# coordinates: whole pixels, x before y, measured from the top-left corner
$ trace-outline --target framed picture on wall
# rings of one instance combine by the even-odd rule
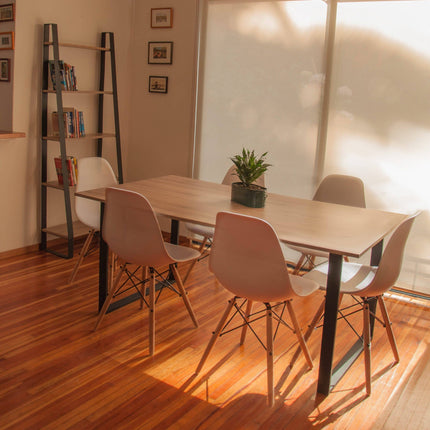
[[[10,80],[10,59],[0,59],[0,81],[9,82]]]
[[[168,87],[168,77],[166,76],[149,76],[149,92],[156,93],[167,93]]]
[[[7,50],[14,49],[14,32],[2,32],[4,33],[0,33],[0,50]]]
[[[7,4],[3,5],[0,5],[0,22],[13,21],[15,20],[15,4]]]
[[[148,64],[172,64],[173,42],[148,42]]]
[[[151,28],[171,28],[173,24],[173,8],[151,8]]]

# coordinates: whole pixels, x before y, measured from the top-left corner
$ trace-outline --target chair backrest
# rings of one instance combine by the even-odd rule
[[[106,191],[106,198],[102,234],[104,239],[115,254],[129,263],[137,264],[152,267],[169,264],[173,262],[165,248],[159,224],[152,207],[147,199],[142,195],[136,192],[115,188],[108,188]]]
[[[395,285],[399,276],[402,264],[405,246],[414,221],[419,212],[412,214],[396,228],[384,250],[382,257],[374,278],[370,285],[361,291],[359,295],[370,297],[380,295]]]
[[[76,187],[76,191],[83,191],[91,189],[114,186],[118,183],[114,172],[110,164],[106,159],[99,157],[85,157],[78,160],[78,182]],[[75,209],[78,219],[85,224],[97,230],[100,228],[100,203],[85,198],[75,197]]]
[[[235,182],[240,182],[240,180],[236,173],[236,166],[232,165],[228,170],[223,179],[222,184],[226,185],[230,185]],[[260,186],[265,187],[265,175],[263,174],[254,182],[255,184]]]
[[[364,185],[360,178],[352,176],[333,174],[335,175],[329,175],[324,178],[320,184],[312,200],[330,203],[339,204],[357,207],[366,207]]]
[[[209,268],[223,286],[235,295],[259,301],[268,302],[276,300],[283,300],[294,295],[281,247],[277,236],[271,225],[265,221],[254,217],[226,212],[217,213],[214,240],[209,259]]]

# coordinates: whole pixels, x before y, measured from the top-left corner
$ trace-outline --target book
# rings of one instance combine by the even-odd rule
[[[77,162],[76,158],[72,156],[68,156],[66,159],[66,163],[68,174],[68,181],[70,186],[77,185],[78,171]],[[62,169],[62,162],[61,157],[55,157],[54,160],[57,176],[58,181],[60,185],[64,185],[64,181]]]
[[[59,66],[60,80],[62,90],[73,91],[77,91],[77,82],[75,72],[75,67],[61,60],[58,61]],[[52,85],[54,90],[56,89],[55,70],[55,65],[54,60],[49,60],[48,67],[49,65],[49,70],[51,78]]]
[[[63,107],[63,119],[65,138],[76,138],[85,136],[84,116],[82,111],[78,111],[74,108],[70,107]],[[52,112],[52,132],[54,136],[59,136],[59,131],[58,112],[54,111],[56,112]]]

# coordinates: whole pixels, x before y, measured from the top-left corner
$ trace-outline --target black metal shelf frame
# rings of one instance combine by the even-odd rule
[[[119,120],[114,34],[110,32],[101,32],[100,47],[88,47],[70,44],[59,44],[57,24],[44,24],[42,108],[42,121],[41,158],[42,162],[41,171],[41,239],[39,248],[64,258],[73,258],[74,238],[71,199],[71,188],[68,180],[66,142],[64,125],[63,121],[59,121],[59,136],[55,139],[60,144],[60,155],[62,163],[62,171],[64,183],[63,187],[50,187],[47,179],[48,155],[48,104],[48,95],[54,93],[56,97],[56,105],[59,118],[63,118],[63,93],[68,91],[63,91],[61,87],[60,62],[59,46],[80,49],[94,49],[100,56],[100,64],[99,87],[96,93],[98,100],[98,135],[103,135],[103,126],[104,96],[108,94],[112,98],[113,106],[115,130],[117,167],[119,183],[123,183],[123,177]],[[63,253],[48,247],[47,242],[48,231],[47,224],[47,210],[48,188],[63,191],[64,199],[67,235],[67,252]],[[112,92],[105,91],[106,56],[106,52],[110,53],[110,61],[112,85]],[[50,78],[49,64],[51,47],[52,45],[55,77],[55,92],[48,91],[48,85]],[[97,156],[101,157],[103,152],[103,137],[96,138],[97,145],[96,152]]]

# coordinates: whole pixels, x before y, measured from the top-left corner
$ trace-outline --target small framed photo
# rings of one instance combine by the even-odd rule
[[[0,22],[13,21],[15,20],[15,4],[11,3],[13,4],[10,4],[0,5]]]
[[[173,42],[148,42],[148,64],[172,64]]]
[[[2,32],[4,33],[0,33],[0,50],[7,50],[14,49],[14,32]]]
[[[166,76],[149,76],[149,92],[156,93],[167,93],[168,87],[168,77]]]
[[[151,8],[151,28],[172,28],[173,24],[173,8]]]
[[[0,59],[0,81],[9,82],[10,80],[10,59]]]

